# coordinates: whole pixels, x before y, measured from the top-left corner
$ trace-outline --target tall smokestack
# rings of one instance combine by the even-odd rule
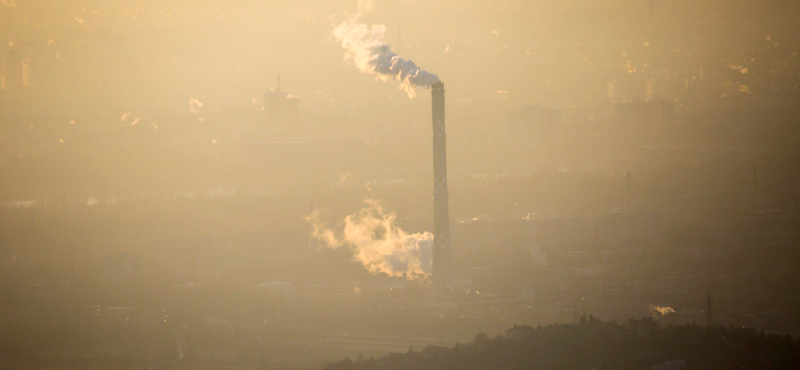
[[[450,281],[452,255],[450,233],[449,208],[447,177],[446,145],[444,84],[440,82],[431,84],[432,101],[433,147],[434,200],[434,228],[433,273],[434,284],[442,286]]]

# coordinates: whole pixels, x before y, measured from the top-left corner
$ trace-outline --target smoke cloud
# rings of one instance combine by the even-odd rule
[[[190,112],[194,114],[198,114],[203,106],[203,103],[193,97],[191,97],[189,102],[190,108]]]
[[[357,5],[359,13],[366,13],[371,12],[374,8],[376,1],[377,0],[358,0]]]
[[[650,307],[651,312],[655,313],[657,312],[661,314],[662,316],[667,314],[670,313],[674,313],[675,311],[673,308],[669,307],[664,307],[656,305],[651,304]]]
[[[387,213],[377,200],[368,200],[364,201],[364,207],[359,211],[346,217],[341,231],[326,227],[319,219],[320,215],[316,209],[305,219],[313,225],[313,237],[330,248],[337,249],[344,247],[350,248],[353,253],[352,259],[362,264],[371,273],[376,275],[382,273],[396,277],[406,276],[408,280],[423,279],[431,274],[432,259],[433,235],[429,232],[409,234],[395,225],[396,213]]]
[[[406,91],[411,99],[415,96],[414,87],[429,87],[434,83],[440,82],[438,76],[419,68],[413,61],[402,58],[392,51],[391,47],[383,41],[386,29],[384,25],[376,25],[368,26],[364,24],[356,23],[358,16],[356,15],[333,30],[332,34],[342,45],[346,49],[345,60],[352,59],[359,70],[365,73],[374,74],[381,80],[386,81],[390,80],[400,82],[400,88]]]

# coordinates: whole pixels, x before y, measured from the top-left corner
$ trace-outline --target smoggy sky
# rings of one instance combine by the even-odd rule
[[[64,1],[4,0],[0,10],[0,49],[13,45],[31,62],[36,87],[45,91],[40,104],[59,112],[86,109],[169,111],[183,109],[190,96],[220,106],[246,106],[274,85],[275,75],[282,74],[284,89],[297,96],[311,110],[326,106],[341,107],[354,102],[408,99],[393,83],[374,83],[374,77],[358,72],[331,31],[359,10],[358,1],[156,1]],[[605,92],[605,81],[627,63],[656,65],[667,73],[701,63],[699,50],[728,43],[753,42],[786,29],[798,8],[795,3],[751,1],[583,1],[432,1],[396,0],[372,1],[366,8],[363,0],[361,10],[371,9],[358,20],[367,25],[384,24],[386,41],[397,54],[438,75],[449,86],[450,99],[470,101],[501,98],[518,104],[533,103],[564,107],[595,104]],[[679,50],[665,58],[658,51]]]

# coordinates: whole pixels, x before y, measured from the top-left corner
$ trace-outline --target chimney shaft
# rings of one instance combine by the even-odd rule
[[[433,275],[434,283],[441,285],[447,284],[451,273],[451,259],[452,253],[450,239],[449,205],[447,179],[446,145],[444,84],[439,82],[432,85],[431,89],[432,95],[433,152],[434,198],[434,238],[433,261]]]

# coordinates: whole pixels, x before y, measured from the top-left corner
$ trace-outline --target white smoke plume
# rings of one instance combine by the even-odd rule
[[[662,316],[667,314],[670,313],[674,313],[675,311],[673,308],[669,307],[664,307],[656,305],[650,304],[650,311],[653,313],[659,312]]]
[[[316,209],[305,219],[313,225],[313,237],[333,249],[348,247],[353,253],[352,259],[362,264],[371,273],[376,275],[382,273],[396,277],[401,277],[405,275],[408,280],[424,279],[431,273],[432,259],[433,235],[428,232],[411,234],[407,233],[395,225],[396,213],[387,213],[378,201],[368,199],[361,210],[346,217],[341,231],[329,228],[319,221],[320,215]]]
[[[365,73],[373,74],[383,81],[400,81],[400,88],[406,91],[411,99],[415,96],[414,87],[428,87],[435,83],[439,82],[438,76],[419,68],[413,61],[402,58],[392,51],[391,47],[383,41],[386,28],[383,24],[368,26],[364,24],[356,23],[358,15],[356,15],[333,30],[332,34],[342,45],[346,50],[345,59],[352,59],[359,70]]]
[[[359,14],[360,13],[367,13],[371,12],[374,8],[376,1],[377,0],[358,0],[357,5]]]

